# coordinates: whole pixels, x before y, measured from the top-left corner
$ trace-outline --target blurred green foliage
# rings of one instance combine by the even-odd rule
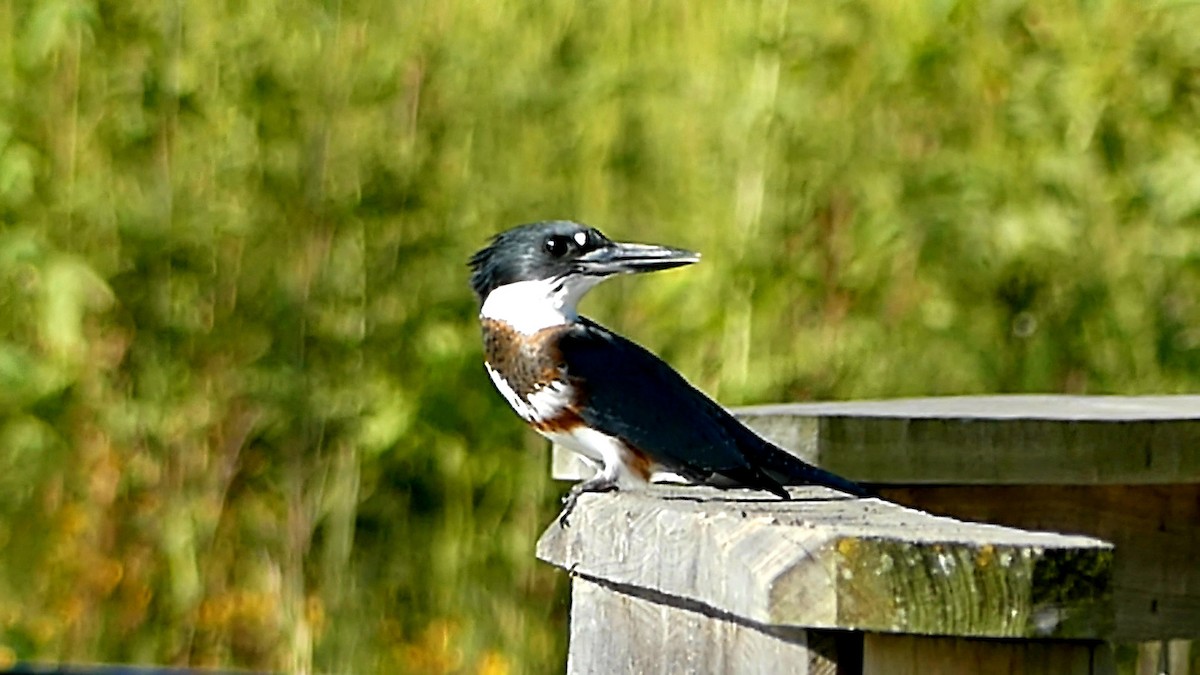
[[[176,663],[326,671],[543,672],[561,668],[565,638],[564,579],[533,560],[534,540],[557,506],[543,444],[527,434],[483,376],[464,259],[495,231],[525,221],[564,216],[595,224],[614,237],[674,244],[708,253],[703,265],[649,279],[612,282],[586,303],[591,314],[646,343],[726,403],[1006,391],[1159,392],[1195,390],[1200,369],[1200,4],[1178,0],[718,2],[449,2],[9,0],[0,10],[0,657]]]

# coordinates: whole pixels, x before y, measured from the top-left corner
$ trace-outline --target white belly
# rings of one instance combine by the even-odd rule
[[[549,440],[576,453],[599,472],[616,479],[619,486],[624,489],[644,487],[647,483],[641,471],[635,468],[634,455],[621,440],[590,428],[580,427],[568,432],[558,432],[542,433]],[[653,463],[650,468],[650,482],[687,483],[686,479]]]

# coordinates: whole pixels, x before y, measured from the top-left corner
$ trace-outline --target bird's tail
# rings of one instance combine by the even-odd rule
[[[857,497],[870,497],[877,496],[872,491],[850,480],[805,462],[753,433],[747,430],[747,435],[755,437],[742,444],[743,451],[751,464],[764,471],[784,485],[817,485],[832,488]]]

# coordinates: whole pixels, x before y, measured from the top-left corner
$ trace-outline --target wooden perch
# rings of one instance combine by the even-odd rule
[[[875,501],[774,503],[761,494],[689,488],[658,488],[645,495],[590,496],[583,501],[569,531],[547,531],[539,550],[543,558],[579,572],[573,583],[574,614],[584,628],[572,627],[571,664],[594,663],[585,635],[601,616],[659,617],[669,635],[680,624],[712,630],[713,617],[726,617],[712,658],[748,653],[767,655],[761,663],[791,663],[805,654],[827,664],[860,658],[864,672],[907,672],[900,662],[915,664],[911,672],[1107,672],[1113,644],[1138,644],[1139,668],[1147,672],[1187,673],[1187,640],[1200,635],[1200,423],[1200,396],[1047,396],[987,396],[775,405],[733,410],[749,426],[806,461],[876,487],[887,500],[956,519],[1005,525],[1016,530],[938,519]],[[591,473],[568,452],[555,448],[554,477],[578,481]],[[671,650],[644,628],[632,638],[664,654]],[[1019,530],[1063,532],[1066,546],[1046,545],[1039,534]],[[1157,661],[1168,640],[1173,658],[1164,666]],[[1083,579],[1107,579],[1104,594]],[[1105,638],[1106,647],[1072,641]],[[847,649],[845,635],[862,636]],[[1009,560],[1009,566],[989,567],[993,560]]]
[[[571,628],[571,672],[675,672],[663,655],[686,656],[668,644],[659,644],[681,620],[692,625],[689,643],[727,659],[736,645],[757,640],[754,659],[724,672],[760,672],[762,654],[798,649],[794,629],[830,629],[975,638],[1039,638],[1104,639],[1112,628],[1111,545],[1089,537],[1025,531],[934,516],[876,499],[851,499],[822,488],[796,488],[793,501],[783,502],[753,491],[657,486],[644,493],[587,494],[581,500],[568,528],[553,524],[538,543],[538,557],[575,574]],[[633,642],[617,647],[614,636],[628,634]]]
[[[823,488],[796,488],[793,502],[783,502],[751,491],[659,486],[648,493],[585,494],[570,527],[551,526],[539,541],[538,556],[548,562],[603,583],[639,589],[692,602],[760,624],[982,637],[1039,637],[1104,638],[1111,629],[1112,599],[1109,588],[1112,546],[1088,537],[1024,531],[939,517],[877,500],[848,499]]]

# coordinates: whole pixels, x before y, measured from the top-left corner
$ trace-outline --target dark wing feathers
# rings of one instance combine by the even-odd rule
[[[807,463],[784,451],[759,436],[736,420],[731,418],[733,423],[738,425],[738,443],[746,458],[758,469],[773,477],[778,477],[783,484],[810,484],[827,486],[858,497],[873,497],[875,493],[852,481]]]
[[[587,425],[621,439],[649,455],[654,460],[691,479],[700,481],[716,473],[752,488],[768,490],[786,499],[787,493],[772,474],[786,483],[822,484],[859,495],[864,491],[853,483],[800,461],[756,435],[648,350],[583,318],[558,340],[569,378],[579,382],[586,397],[579,413]]]

